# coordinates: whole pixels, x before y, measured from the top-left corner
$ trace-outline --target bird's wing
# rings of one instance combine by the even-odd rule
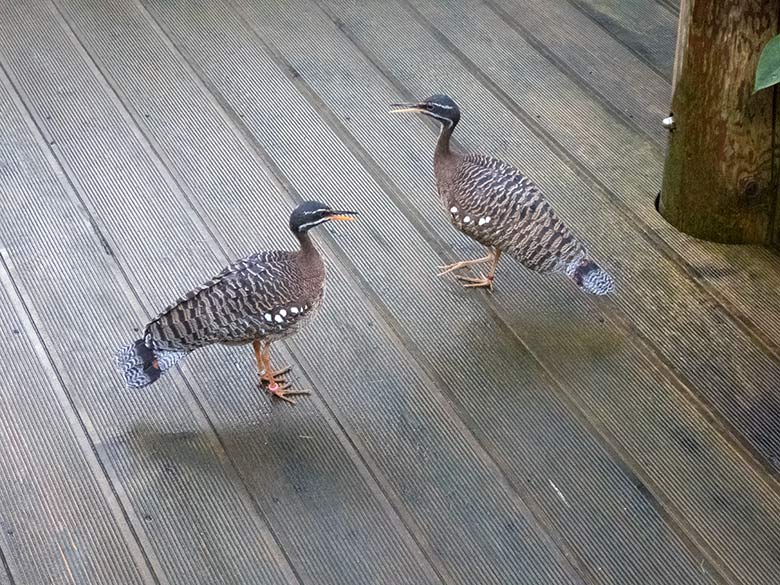
[[[544,272],[557,269],[585,253],[583,246],[565,224],[560,220],[538,185],[514,167],[498,159],[478,154],[470,154],[463,157],[456,174],[458,190],[453,208],[457,208],[457,217],[452,218],[457,227],[471,237],[487,246],[495,246],[514,256],[528,268]]]
[[[146,330],[147,345],[162,349],[177,351],[189,351],[214,343],[247,341],[264,330],[271,330],[280,323],[274,321],[280,308],[289,308],[303,297],[302,283],[292,252],[274,251],[256,254],[235,262],[209,281],[187,293],[148,324]],[[285,323],[296,318],[298,311],[296,306],[296,314],[285,315]]]

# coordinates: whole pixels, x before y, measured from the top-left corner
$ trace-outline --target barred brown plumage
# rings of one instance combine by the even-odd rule
[[[306,392],[284,392],[290,386],[281,378],[290,368],[274,372],[269,359],[270,344],[293,334],[314,317],[324,297],[325,265],[308,234],[309,229],[330,220],[350,220],[356,212],[335,210],[321,202],[307,201],[297,206],[290,216],[290,229],[301,244],[298,251],[266,251],[257,253],[233,263],[209,281],[185,294],[147,324],[142,338],[120,349],[116,354],[115,361],[128,387],[138,388],[149,385],[190,352],[210,344],[239,345],[252,343],[260,372],[261,381],[273,395],[292,402],[287,396]]]
[[[450,150],[450,138],[460,118],[460,110],[453,100],[445,95],[434,95],[422,102],[411,104],[392,104],[393,112],[414,111],[436,119],[442,126],[434,157],[434,171],[438,191],[452,223],[457,229],[488,248],[488,255],[480,259],[457,262],[444,267],[440,275],[485,262],[491,265],[488,275],[477,278],[458,276],[466,287],[492,287],[497,264],[503,251],[519,260],[524,267],[539,272],[555,272],[565,274],[583,290],[591,294],[602,295],[614,292],[615,286],[612,276],[591,260],[585,247],[559,218],[537,185],[517,169],[505,162],[482,154],[460,154]]]

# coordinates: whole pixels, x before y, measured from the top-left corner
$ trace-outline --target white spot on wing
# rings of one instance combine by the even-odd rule
[[[290,310],[293,315],[297,315],[299,311],[300,310],[296,307],[291,307],[291,309]]]
[[[269,322],[273,321],[272,320],[272,316],[270,313],[266,313],[264,316],[265,320]]]
[[[278,314],[277,314],[274,319],[277,323],[282,323],[284,320],[282,316]]]
[[[280,309],[279,311],[279,315],[283,316],[281,317],[286,317],[287,313],[288,312],[284,309]]]
[[[458,212],[458,208],[455,206],[454,206],[450,208],[450,212],[454,214],[456,214]]]
[[[466,223],[470,223],[471,219],[470,216],[466,216],[463,218],[463,222]]]

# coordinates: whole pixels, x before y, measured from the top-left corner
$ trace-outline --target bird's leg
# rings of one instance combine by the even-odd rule
[[[482,275],[478,278],[459,276],[457,278],[466,284],[462,285],[466,288],[475,288],[486,287],[492,290],[495,273],[501,254],[501,250],[496,248],[490,255],[491,263],[489,274],[486,276]]]
[[[265,383],[270,383],[272,377],[276,381],[284,382],[285,375],[290,372],[292,368],[291,366],[287,366],[275,371],[270,366],[270,342],[263,345],[261,359],[264,365],[261,369],[260,378]],[[259,340],[255,349],[255,352],[260,351],[259,347],[260,345]]]
[[[258,340],[254,340],[253,346],[260,371],[261,384],[265,384],[265,389],[273,396],[275,396],[294,405],[295,401],[289,398],[290,395],[304,395],[310,393],[307,391],[296,391],[288,392],[284,391],[292,385],[282,379],[280,385],[275,376],[282,375],[290,370],[290,366],[274,373],[270,360],[270,343],[266,343],[262,349]]]
[[[464,268],[469,267],[473,265],[484,263],[490,261],[493,257],[493,252],[494,251],[490,250],[488,255],[482,258],[477,259],[473,260],[467,260],[461,261],[451,264],[444,266],[438,267],[443,270],[436,276],[442,276],[450,272]]]
[[[264,344],[261,348],[261,342],[257,339],[253,341],[253,348],[258,367],[258,374],[261,384],[267,384],[276,379],[276,372],[269,371],[267,366],[268,360],[268,356],[269,344]],[[283,372],[278,374],[283,375]]]

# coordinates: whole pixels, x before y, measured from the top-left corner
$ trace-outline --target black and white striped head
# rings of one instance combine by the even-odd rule
[[[335,210],[328,205],[324,203],[316,201],[304,201],[295,208],[290,217],[290,229],[295,233],[304,233],[316,226],[332,220],[343,221],[353,220],[353,216],[358,214],[354,211]]]
[[[434,95],[421,102],[417,103],[405,103],[391,104],[392,112],[396,113],[405,112],[417,112],[431,117],[439,121],[442,125],[452,128],[457,124],[460,118],[460,110],[456,103],[447,95]]]

